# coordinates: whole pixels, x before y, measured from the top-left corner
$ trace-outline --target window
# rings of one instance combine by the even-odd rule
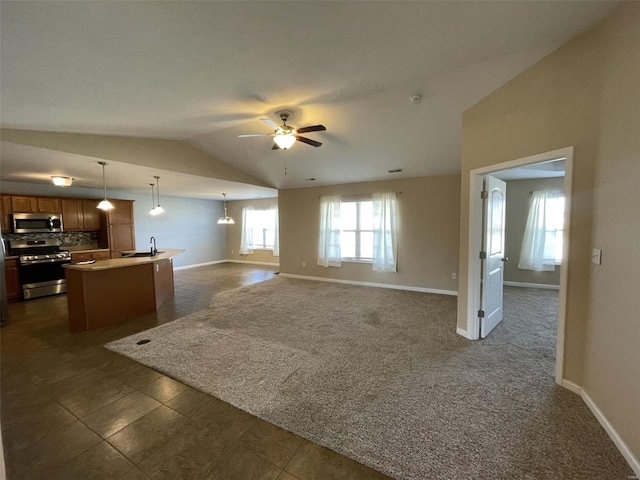
[[[558,192],[532,191],[532,199],[524,234],[518,268],[526,270],[543,271],[555,271],[555,266],[562,263],[564,208],[564,196]]]
[[[277,216],[277,209],[257,210],[249,208],[243,208],[242,215],[242,225],[240,254],[252,254],[254,249],[273,250],[276,257],[278,253]]]
[[[546,198],[545,246],[543,257],[544,262],[552,262],[557,265],[562,264],[563,238],[564,208],[564,196],[560,195],[561,196]]]
[[[340,239],[342,260],[349,261],[358,261],[371,262],[373,257],[373,204],[372,200],[361,200],[359,201],[349,201],[341,202],[340,209],[341,232]]]
[[[397,201],[395,192],[389,193],[375,193],[369,197],[361,197],[354,199],[342,199],[338,196],[323,196],[320,200],[320,212],[318,254],[317,264],[324,267],[341,267],[341,260],[372,263],[373,272],[397,272]]]

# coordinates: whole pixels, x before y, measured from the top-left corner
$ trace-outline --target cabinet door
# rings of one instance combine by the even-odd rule
[[[61,213],[61,202],[59,198],[55,198],[37,197],[37,206],[38,212],[43,213]]]
[[[37,213],[37,197],[15,196],[11,196],[11,208],[13,213]]]
[[[82,200],[83,226],[84,230],[100,230],[100,212],[97,208],[98,200]]]
[[[62,199],[61,204],[63,224],[64,230],[80,230],[83,228],[82,223],[82,201],[74,199]]]
[[[5,272],[4,272],[6,281],[7,299],[12,300],[20,299],[22,295],[19,276],[18,263],[16,259],[10,259],[5,261]]]
[[[109,247],[112,252],[116,252],[126,250],[135,250],[135,238],[133,225],[111,225],[109,228]]]
[[[1,232],[9,232],[12,230],[10,214],[11,214],[11,197],[3,195],[1,198],[0,206],[0,210]]]
[[[109,211],[108,213],[109,225],[132,225],[134,222],[133,205],[133,201],[127,200],[111,200],[111,202],[114,206],[114,209]]]

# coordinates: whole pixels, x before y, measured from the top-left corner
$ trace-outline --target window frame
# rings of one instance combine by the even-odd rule
[[[373,239],[373,224],[371,229],[362,229],[362,220],[361,215],[362,203],[366,202],[371,203],[373,208],[373,197],[369,195],[364,196],[356,196],[344,197],[340,199],[342,213],[342,205],[346,203],[356,203],[356,229],[346,229],[341,226],[340,231],[341,252],[343,249],[343,232],[353,232],[355,235],[355,257],[349,257],[341,255],[341,262],[350,263],[373,264],[373,258],[361,257],[362,246],[361,248],[362,233],[371,233]]]
[[[254,215],[257,212],[273,212],[273,229],[269,229],[265,228],[259,229],[249,225],[247,227],[251,229],[253,242],[252,247],[253,250],[270,251],[274,251],[275,247],[275,239],[277,224],[275,216],[278,214],[277,208],[251,208],[250,215]],[[266,245],[266,232],[270,230],[274,231],[273,233],[274,244],[270,246]],[[263,243],[259,244],[256,243],[257,232],[261,231],[261,235]]]

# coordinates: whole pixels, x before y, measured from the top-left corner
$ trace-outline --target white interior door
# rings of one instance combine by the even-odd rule
[[[480,337],[485,338],[497,325],[503,318],[503,285],[505,254],[505,216],[506,194],[506,182],[486,174],[484,181],[483,204],[483,246],[481,254],[482,264],[481,295],[481,308],[478,314],[480,318]]]

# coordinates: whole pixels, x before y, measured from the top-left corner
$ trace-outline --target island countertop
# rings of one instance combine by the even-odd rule
[[[62,265],[64,268],[69,269],[85,271],[97,271],[104,270],[127,267],[155,262],[160,260],[171,259],[185,251],[184,249],[177,249],[161,248],[156,256],[132,257],[125,257],[101,260],[97,260],[92,263],[74,263]],[[148,249],[143,251],[135,251],[141,253],[145,252],[149,253]]]

